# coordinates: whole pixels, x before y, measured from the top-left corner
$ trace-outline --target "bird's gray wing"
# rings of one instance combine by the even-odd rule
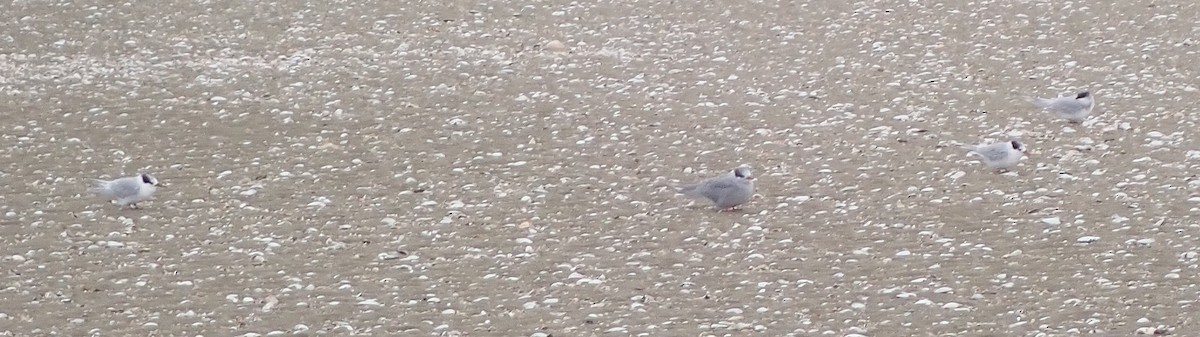
[[[1060,98],[1048,99],[1035,98],[1030,101],[1047,110],[1071,113],[1085,108],[1085,104],[1072,97],[1058,97]]]
[[[983,147],[977,148],[975,152],[990,161],[998,161],[1007,157],[1009,153],[1007,148],[1012,146],[1007,142],[993,144]]]
[[[1069,112],[1073,112],[1084,109],[1084,104],[1076,100],[1061,100],[1057,101],[1050,105],[1049,109],[1056,111]]]
[[[108,191],[112,197],[120,199],[135,196],[139,193],[141,181],[140,177],[127,177],[112,181],[108,186]]]
[[[731,193],[735,189],[738,187],[736,181],[733,179],[739,179],[741,178],[729,177],[723,177],[710,180],[704,183],[698,192],[705,197],[714,202],[719,202]]]

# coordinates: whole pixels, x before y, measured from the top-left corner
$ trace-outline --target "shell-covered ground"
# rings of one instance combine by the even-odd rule
[[[1200,5],[1191,0],[1075,1],[569,1],[503,2],[423,1],[184,1],[95,3],[61,0],[18,0],[0,6],[0,262],[0,336],[272,336],[315,335],[496,336],[1026,336],[1195,334],[1200,266],[1198,99],[1200,80]],[[667,186],[719,175],[742,163],[754,167],[758,195],[741,212],[725,213],[677,196]],[[90,179],[138,174],[153,173],[167,186],[138,210],[123,210],[88,193]],[[997,174],[966,155],[959,145],[1002,140],[1017,135],[1033,152],[1011,173]],[[1026,103],[1026,97],[1067,95],[1090,89],[1099,103],[1089,121],[1072,125]]]

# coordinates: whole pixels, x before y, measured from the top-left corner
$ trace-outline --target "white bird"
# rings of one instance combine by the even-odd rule
[[[689,185],[678,187],[677,192],[693,198],[707,199],[715,204],[721,210],[733,210],[753,198],[754,190],[753,179],[750,168],[741,166],[734,169],[731,173]]]
[[[1016,166],[1019,161],[1026,152],[1026,147],[1016,139],[1005,142],[999,142],[988,144],[962,146],[962,148],[968,150],[968,155],[976,156],[979,160],[989,167],[999,171],[1007,171]]]
[[[152,198],[157,188],[161,186],[158,180],[152,176],[147,174],[140,174],[142,175],[119,178],[114,180],[109,180],[93,179],[95,184],[91,191],[102,197],[115,201],[119,206],[123,207],[138,208],[136,204],[142,201]]]
[[[1067,120],[1073,123],[1082,123],[1090,114],[1095,104],[1094,97],[1087,91],[1083,91],[1073,96],[1065,96],[1047,99],[1032,97],[1027,100],[1045,110],[1054,112],[1057,117]]]

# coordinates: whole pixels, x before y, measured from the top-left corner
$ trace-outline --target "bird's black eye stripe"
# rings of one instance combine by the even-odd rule
[[[739,168],[734,170],[735,176],[739,178],[746,178],[747,174],[746,170]]]
[[[142,175],[142,181],[146,184],[153,184],[153,183],[150,176],[146,175]]]
[[[1082,92],[1077,95],[1077,99],[1080,99],[1088,97],[1090,94],[1089,92],[1085,91],[1083,92]]]

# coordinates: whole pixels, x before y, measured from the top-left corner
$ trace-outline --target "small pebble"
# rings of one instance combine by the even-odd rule
[[[1141,327],[1137,329],[1136,328],[1135,333],[1141,335],[1152,335],[1155,333],[1156,329],[1152,327]]]
[[[339,324],[331,330],[334,332],[337,333],[352,333],[354,330],[354,328],[348,324]]]
[[[546,43],[544,50],[551,53],[564,53],[569,52],[568,47],[562,42],[557,40],[553,40]]]

